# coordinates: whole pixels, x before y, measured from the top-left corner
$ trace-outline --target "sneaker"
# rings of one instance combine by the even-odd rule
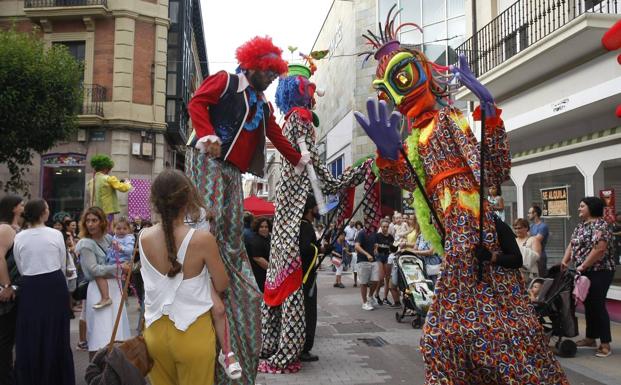
[[[401,308],[401,303],[399,302],[395,302],[395,303],[390,305],[391,308]]]
[[[334,283],[333,286],[334,287],[336,288],[340,286],[339,285],[338,283]]]
[[[343,288],[341,289],[346,288],[344,287],[346,286],[341,283],[340,283],[336,286],[339,288]]]
[[[386,299],[383,299],[383,303],[391,307],[393,306],[393,305],[388,298],[384,298]]]
[[[363,302],[362,309],[368,311],[374,310],[374,309],[373,305],[368,302],[364,303]]]
[[[376,307],[377,305],[377,303],[376,303],[374,298],[372,297],[368,297],[367,303],[371,305],[372,306]]]
[[[377,305],[381,306],[383,305],[383,301],[382,300],[379,296],[375,296],[374,300]]]
[[[92,306],[94,309],[99,309],[112,305],[113,301],[109,298],[108,299],[100,301]]]
[[[354,283],[353,287],[358,287],[358,284],[356,283]]]
[[[76,350],[78,351],[88,351],[88,345],[87,341],[81,341],[77,343]]]

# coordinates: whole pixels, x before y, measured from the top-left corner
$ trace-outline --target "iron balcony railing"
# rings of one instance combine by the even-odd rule
[[[24,8],[33,8],[56,7],[86,6],[101,5],[107,7],[107,0],[24,0]]]
[[[467,58],[472,69],[477,76],[481,75],[491,70],[518,53],[544,38],[581,15],[587,13],[615,14],[619,12],[618,0],[518,0],[488,24],[482,28],[472,37],[456,48],[457,54],[464,54]]]
[[[83,102],[80,113],[82,115],[96,115],[102,117],[104,116],[103,109],[103,102],[107,101],[107,95],[106,88],[100,85],[96,84],[84,84],[83,87],[84,93],[83,98]]]

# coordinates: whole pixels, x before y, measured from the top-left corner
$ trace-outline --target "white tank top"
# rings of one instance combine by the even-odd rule
[[[184,331],[200,316],[210,310],[213,305],[211,294],[211,281],[206,265],[200,274],[190,279],[184,279],[182,271],[172,278],[162,274],[150,264],[144,253],[140,236],[139,241],[139,247],[142,266],[141,273],[144,282],[145,298],[145,323],[147,327],[164,315],[168,316],[178,330]],[[183,265],[187,249],[195,230],[191,228],[182,241],[177,254],[177,261]]]

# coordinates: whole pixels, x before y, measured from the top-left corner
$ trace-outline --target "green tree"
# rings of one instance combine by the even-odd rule
[[[55,45],[48,49],[35,33],[20,33],[13,30],[0,31],[0,165],[6,165],[12,177],[7,181],[0,181],[0,187],[6,191],[21,191],[28,192],[29,185],[24,179],[24,174],[32,164],[33,151],[41,153],[50,149],[59,141],[68,139],[77,127],[77,114],[80,110],[82,99],[82,65],[61,45]]]

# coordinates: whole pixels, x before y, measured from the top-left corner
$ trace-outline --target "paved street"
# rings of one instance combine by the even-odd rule
[[[257,384],[268,385],[290,384],[295,385],[316,385],[339,384],[343,385],[364,384],[406,384],[419,385],[424,383],[423,375],[424,367],[418,348],[421,331],[413,329],[409,322],[398,324],[394,316],[395,310],[381,308],[371,312],[363,311],[360,307],[359,289],[352,287],[353,282],[351,273],[344,273],[343,281],[347,288],[337,289],[332,287],[334,275],[329,269],[320,272],[319,285],[319,306],[317,336],[313,352],[321,358],[318,362],[306,364],[299,373],[290,375],[258,375]],[[560,359],[573,385],[618,385],[621,377],[621,354],[617,353],[606,359],[595,358],[593,350],[580,350],[576,358]],[[74,353],[78,384],[84,384],[83,374],[87,364],[88,354],[83,351]],[[621,353],[621,324],[613,324],[613,351]],[[130,306],[131,315],[136,318],[136,302],[132,299]],[[77,340],[77,320],[72,323],[73,340]],[[581,322],[580,331],[584,331],[584,326]]]

